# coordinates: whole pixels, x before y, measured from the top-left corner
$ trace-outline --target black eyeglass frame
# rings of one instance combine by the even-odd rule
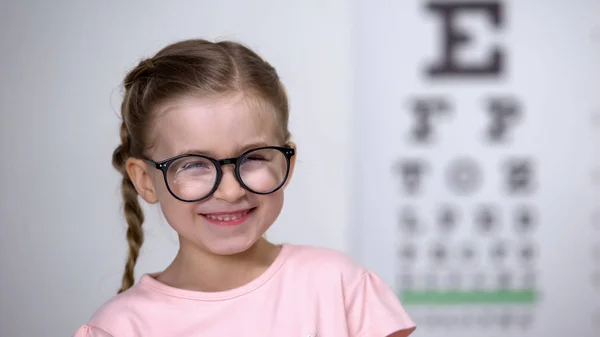
[[[294,148],[287,146],[265,146],[247,150],[238,157],[220,159],[216,159],[205,155],[197,154],[184,154],[169,158],[162,161],[158,162],[145,158],[142,159],[157,169],[162,171],[165,184],[170,194],[178,200],[185,202],[198,202],[209,198],[218,188],[223,176],[222,166],[227,165],[234,165],[236,170],[234,170],[236,179],[243,188],[252,193],[262,195],[272,194],[281,188],[285,184],[288,179],[290,170],[291,159],[295,154]],[[196,157],[206,159],[212,162],[216,169],[217,176],[213,188],[204,197],[196,199],[184,199],[178,196],[172,191],[168,181],[168,170],[171,164],[177,160],[186,157]],[[286,157],[287,166],[284,178],[279,186],[268,192],[257,192],[248,187],[243,181],[240,174],[239,169],[243,159],[250,153],[260,150],[266,150],[271,149],[280,151]]]

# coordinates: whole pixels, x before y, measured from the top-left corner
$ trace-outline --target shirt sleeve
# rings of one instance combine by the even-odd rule
[[[76,331],[73,337],[115,337],[110,334],[96,327],[89,325],[83,325]]]
[[[369,271],[365,271],[360,276],[358,280],[347,288],[345,294],[345,301],[349,333],[349,337],[404,337],[408,336],[415,330],[416,326],[401,304],[398,298],[391,288],[376,275]]]

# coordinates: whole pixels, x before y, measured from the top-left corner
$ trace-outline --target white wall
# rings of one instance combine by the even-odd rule
[[[287,194],[287,202],[283,214],[269,235],[272,240],[319,245],[349,251],[349,154],[352,77],[351,3],[343,0],[283,1],[65,1],[27,1],[5,0],[0,3],[0,146],[2,158],[0,171],[0,337],[68,336],[118,289],[126,254],[125,225],[120,212],[119,177],[111,166],[111,152],[118,143],[120,83],[126,71],[141,58],[149,55],[165,44],[183,38],[198,37],[240,40],[254,48],[276,66],[289,90],[291,101],[291,130],[299,147],[297,172]],[[147,238],[137,270],[138,274],[163,269],[176,251],[176,238],[156,208],[147,208]]]

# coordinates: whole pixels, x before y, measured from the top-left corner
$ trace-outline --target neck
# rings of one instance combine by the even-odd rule
[[[246,251],[235,255],[217,255],[204,251],[180,238],[181,248],[169,267],[157,277],[159,281],[170,286],[182,289],[209,292],[224,291],[240,287],[258,277],[271,265],[279,253],[280,247],[269,242],[262,238]]]

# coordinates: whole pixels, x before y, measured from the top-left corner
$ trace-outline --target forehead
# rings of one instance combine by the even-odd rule
[[[241,93],[237,93],[210,98],[185,97],[166,104],[160,107],[157,112],[157,119],[154,126],[152,143],[153,147],[152,151],[154,159],[163,159],[187,152],[203,153],[216,157],[225,157],[238,155],[240,151],[253,144],[280,145],[274,111],[269,105],[259,100]]]

